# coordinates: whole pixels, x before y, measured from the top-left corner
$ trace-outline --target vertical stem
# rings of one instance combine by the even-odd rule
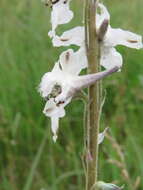
[[[89,87],[88,92],[88,102],[89,100],[88,107],[88,112],[87,133],[87,157],[86,161],[87,167],[86,186],[86,190],[95,190],[94,186],[97,181],[98,160],[98,135],[99,131],[100,107],[100,86],[98,81],[97,83]],[[86,27],[86,40],[88,63],[89,73],[94,73],[99,72],[100,68],[99,63],[99,46],[98,39],[96,31],[96,18],[97,0],[86,0],[86,17],[85,21]]]

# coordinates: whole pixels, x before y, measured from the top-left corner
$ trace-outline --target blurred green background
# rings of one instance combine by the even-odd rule
[[[22,1],[16,0],[1,0],[0,3],[0,106],[0,190],[84,190],[84,178],[81,160],[83,137],[82,119],[83,113],[83,104],[79,101],[74,101],[66,107],[67,115],[60,122],[59,138],[56,144],[52,142],[50,127],[50,121],[42,114],[42,110],[45,103],[39,95],[36,89],[43,74],[52,68],[59,55],[65,48],[53,48],[50,40],[47,35],[50,28],[50,8],[46,8],[39,0],[26,0]],[[110,132],[121,146],[125,157],[127,167],[130,177],[130,182],[139,184],[137,190],[143,190],[143,184],[142,180],[135,181],[138,176],[143,180],[143,78],[143,50],[139,51],[122,47],[118,47],[119,51],[123,54],[124,62],[122,72],[110,77],[104,81],[104,87],[107,91],[107,96],[103,111],[101,130],[108,126],[110,127]],[[130,30],[143,35],[143,0],[104,0],[111,14],[111,22],[112,26]],[[109,163],[108,159],[120,160],[117,153],[108,139],[105,139],[104,143],[100,147],[100,167],[99,178],[107,182],[114,182],[119,185],[125,184],[125,190],[131,190],[130,184],[123,175],[123,171],[114,164]],[[67,29],[82,23],[82,12],[83,0],[73,0],[71,6],[75,13],[74,19],[68,24],[59,27],[57,31],[61,32]]]

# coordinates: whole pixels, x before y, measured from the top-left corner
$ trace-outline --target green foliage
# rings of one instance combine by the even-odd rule
[[[11,1],[5,0],[1,0],[0,23],[0,40],[1,44],[0,49],[0,178],[1,176],[0,190],[60,190],[82,190],[84,186],[84,173],[82,167],[81,159],[83,139],[82,119],[83,113],[83,104],[79,101],[75,101],[67,107],[67,116],[61,120],[58,143],[54,144],[51,137],[50,124],[42,113],[44,103],[36,90],[41,77],[45,72],[50,70],[57,59],[62,49],[57,48],[53,48],[50,40],[47,35],[50,25],[49,17],[50,9],[44,7],[40,1],[30,0],[23,1],[15,0]],[[108,126],[111,128],[111,132],[123,148],[129,172],[133,181],[138,176],[143,177],[143,165],[142,163],[143,153],[142,149],[143,145],[143,130],[142,126],[143,122],[142,112],[143,106],[143,66],[142,62],[143,58],[143,50],[138,51],[121,47],[119,47],[119,51],[123,53],[124,61],[122,72],[108,78],[104,84],[107,91],[107,98],[103,110],[102,125],[102,129]],[[112,26],[131,30],[137,33],[143,34],[143,15],[142,10],[143,4],[142,0],[131,0],[121,1],[117,0],[111,1],[107,0],[106,2],[112,15],[111,20]],[[118,184],[126,184],[126,182],[117,166],[107,162],[107,158],[118,159],[115,151],[112,147],[109,141],[105,139],[104,143],[100,148],[100,171],[99,175],[100,179],[109,182],[117,180]],[[81,0],[73,2],[72,8],[75,10],[75,18],[67,25],[59,27],[59,32],[82,23],[82,18]],[[139,190],[143,189],[143,181],[140,185]],[[131,190],[125,185],[126,190]]]

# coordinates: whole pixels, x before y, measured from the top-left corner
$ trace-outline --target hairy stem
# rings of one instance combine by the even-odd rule
[[[89,103],[88,110],[87,133],[87,155],[86,162],[87,166],[86,185],[86,190],[95,190],[95,186],[94,185],[97,181],[98,160],[98,136],[99,130],[100,110],[100,87],[99,82],[96,82],[96,84],[90,86],[88,90],[88,99]],[[88,73],[90,74],[99,72],[100,68],[99,63],[99,44],[97,35],[96,31],[96,27],[95,22],[96,24],[96,18],[97,0],[86,0],[87,5],[86,10],[86,19],[85,23],[87,23],[86,36],[87,51],[88,63],[89,64],[88,69],[89,67]]]

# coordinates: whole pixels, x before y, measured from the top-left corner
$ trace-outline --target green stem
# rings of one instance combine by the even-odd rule
[[[89,87],[88,92],[88,102],[89,100],[88,107],[88,111],[87,132],[87,157],[86,161],[87,165],[86,186],[86,190],[90,190],[94,189],[95,190],[94,185],[97,181],[98,160],[98,135],[99,131],[100,111],[100,93],[101,95],[100,89],[100,85],[98,81],[97,83]],[[89,68],[88,73],[95,73],[99,72],[100,68],[99,63],[99,44],[97,35],[96,30],[96,24],[95,26],[96,20],[96,13],[97,5],[96,7],[97,1],[95,0],[86,0],[86,14],[85,23],[87,23],[86,30],[86,39],[87,49],[88,65],[89,63],[88,68]]]

